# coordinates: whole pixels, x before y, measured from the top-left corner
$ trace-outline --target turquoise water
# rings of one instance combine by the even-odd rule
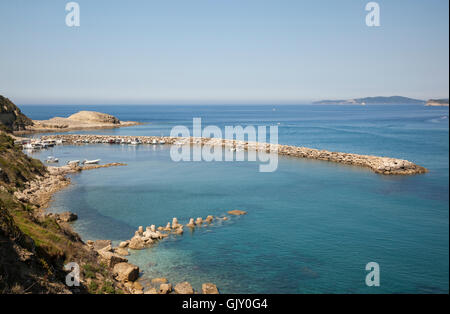
[[[398,105],[394,106],[277,106],[274,112],[272,106],[103,106],[93,107],[71,106],[22,106],[24,113],[35,119],[46,119],[57,110],[62,117],[85,108],[110,113],[124,120],[138,120],[149,124],[129,128],[91,131],[85,133],[132,135],[168,135],[171,127],[180,124],[190,126],[193,117],[202,117],[204,125],[279,125],[279,143],[348,152],[382,155],[408,159],[428,168],[429,174],[406,177],[379,176],[365,169],[317,161],[280,157],[277,172],[259,173],[257,164],[249,162],[191,162],[175,163],[170,159],[168,146],[146,146],[132,147],[117,145],[61,146],[33,155],[43,159],[54,154],[62,160],[102,158],[102,162],[126,162],[128,166],[87,171],[72,177],[74,184],[56,195],[50,210],[57,211],[71,210],[80,216],[74,227],[85,239],[111,239],[117,241],[130,238],[138,225],[165,225],[173,216],[185,223],[191,217],[222,214],[231,209],[247,210],[248,215],[233,218],[228,221],[165,240],[153,248],[133,253],[129,260],[141,266],[143,279],[164,276],[172,282],[188,280],[198,289],[203,282],[214,282],[225,293],[448,293],[449,263],[448,164],[449,141],[448,109]],[[373,261],[379,263],[381,272],[381,287],[370,288],[365,285],[365,264]]]

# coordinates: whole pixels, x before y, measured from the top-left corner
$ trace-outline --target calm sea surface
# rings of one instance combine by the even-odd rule
[[[32,155],[42,159],[55,154],[60,160],[101,158],[103,162],[126,162],[128,166],[87,171],[72,177],[73,185],[54,196],[50,211],[74,211],[80,218],[73,226],[84,239],[110,239],[117,241],[131,238],[139,225],[164,225],[175,216],[185,224],[188,218],[224,214],[231,209],[245,210],[249,214],[191,232],[187,229],[182,237],[169,238],[153,248],[132,253],[130,261],[140,266],[143,279],[165,276],[173,283],[188,280],[197,289],[205,282],[213,282],[224,293],[449,293],[449,108],[431,108],[420,106],[397,105],[393,106],[89,106],[21,106],[22,111],[33,119],[47,119],[56,115],[65,117],[80,110],[93,110],[112,114],[122,119],[148,123],[133,127],[72,133],[128,135],[168,135],[174,125],[192,126],[192,117],[201,117],[204,126],[209,125],[279,125],[279,143],[345,152],[380,155],[407,159],[430,169],[428,174],[405,177],[377,175],[366,169],[324,162],[280,157],[277,171],[270,173],[258,173],[258,164],[253,162],[174,162],[170,159],[168,146],[143,145],[136,147],[103,144],[84,146],[60,146]],[[371,289],[365,285],[365,265],[369,262],[378,262],[381,272],[381,287]]]

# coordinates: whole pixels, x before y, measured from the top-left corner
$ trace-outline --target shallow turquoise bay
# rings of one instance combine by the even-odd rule
[[[126,162],[127,166],[88,171],[72,176],[73,185],[54,196],[50,211],[74,211],[80,217],[73,227],[86,239],[110,239],[117,241],[131,238],[139,225],[164,225],[174,217],[185,223],[191,217],[221,216],[231,209],[244,209],[248,214],[190,232],[163,241],[153,248],[133,253],[129,260],[139,265],[144,279],[164,276],[174,283],[187,280],[198,290],[203,282],[214,282],[225,293],[448,293],[449,264],[448,153],[448,108],[426,108],[419,106],[332,107],[328,106],[279,106],[274,112],[272,106],[219,107],[215,106],[175,107],[151,106],[101,106],[89,109],[113,114],[124,120],[137,120],[152,123],[136,127],[86,132],[91,133],[127,135],[168,135],[170,128],[178,124],[190,125],[192,117],[202,117],[205,125],[280,124],[279,143],[340,151],[389,156],[408,159],[429,168],[429,174],[405,177],[377,175],[366,169],[318,161],[280,157],[278,171],[271,173],[260,173],[255,162],[173,162],[169,155],[169,146],[142,145],[137,147],[104,144],[75,146],[61,146],[32,155],[42,159],[53,154],[62,160],[102,158],[102,162]],[[381,287],[371,289],[365,285],[365,264],[373,261],[379,263],[381,270]],[[23,112],[36,119],[48,118],[43,112],[51,112],[51,106],[24,106]],[[60,106],[62,116],[87,108]]]

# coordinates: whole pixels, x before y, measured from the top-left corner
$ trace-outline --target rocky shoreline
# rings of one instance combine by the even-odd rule
[[[115,280],[115,284],[123,293],[138,294],[192,294],[196,292],[188,282],[179,283],[173,286],[166,278],[154,278],[148,287],[144,287],[138,280],[140,276],[140,270],[138,266],[131,264],[125,256],[129,255],[128,249],[137,250],[146,248],[171,234],[178,235],[183,234],[183,227],[174,217],[171,228],[170,223],[165,227],[159,227],[157,231],[154,225],[148,227],[145,232],[141,226],[131,240],[124,241],[117,247],[112,247],[112,241],[108,240],[86,241],[84,245],[86,250],[97,256],[99,263],[107,268]],[[58,213],[49,213],[45,211],[51,200],[52,195],[71,184],[67,175],[77,173],[86,170],[127,165],[122,163],[108,163],[110,164],[98,165],[72,166],[68,165],[60,167],[47,167],[48,172],[25,184],[25,188],[14,193],[15,198],[21,202],[34,206],[36,216],[42,219],[49,218],[54,219],[62,229],[71,234],[82,244],[81,237],[73,231],[69,223],[74,221],[78,218],[76,214],[70,212]],[[219,293],[217,287],[212,283],[203,283],[202,288],[202,294],[214,294]],[[200,226],[204,223],[211,223],[214,218],[209,216],[204,220],[200,217],[186,225],[190,227]],[[94,283],[93,278],[83,278],[87,287]],[[215,218],[227,220],[227,217]]]
[[[66,144],[76,145],[77,144],[87,144],[108,143],[113,144],[137,139],[144,144],[151,144],[163,142],[166,144],[177,144],[181,142],[193,145],[219,145],[223,147],[233,148],[240,147],[245,150],[262,150],[268,152],[276,152],[280,155],[326,161],[361,167],[368,168],[378,174],[385,175],[410,175],[428,173],[427,169],[409,161],[395,158],[384,157],[337,152],[285,145],[278,144],[276,145],[264,143],[249,142],[233,140],[204,138],[190,138],[147,136],[125,136],[91,135],[61,134],[59,135],[49,135],[40,137],[43,140],[61,140]]]

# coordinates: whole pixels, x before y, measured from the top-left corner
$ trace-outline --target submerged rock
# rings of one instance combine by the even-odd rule
[[[247,212],[240,210],[232,210],[228,211],[228,214],[233,215],[243,215],[247,214]]]
[[[153,278],[151,281],[152,284],[161,284],[166,283],[168,282],[167,278],[163,277],[159,277],[161,278]]]

